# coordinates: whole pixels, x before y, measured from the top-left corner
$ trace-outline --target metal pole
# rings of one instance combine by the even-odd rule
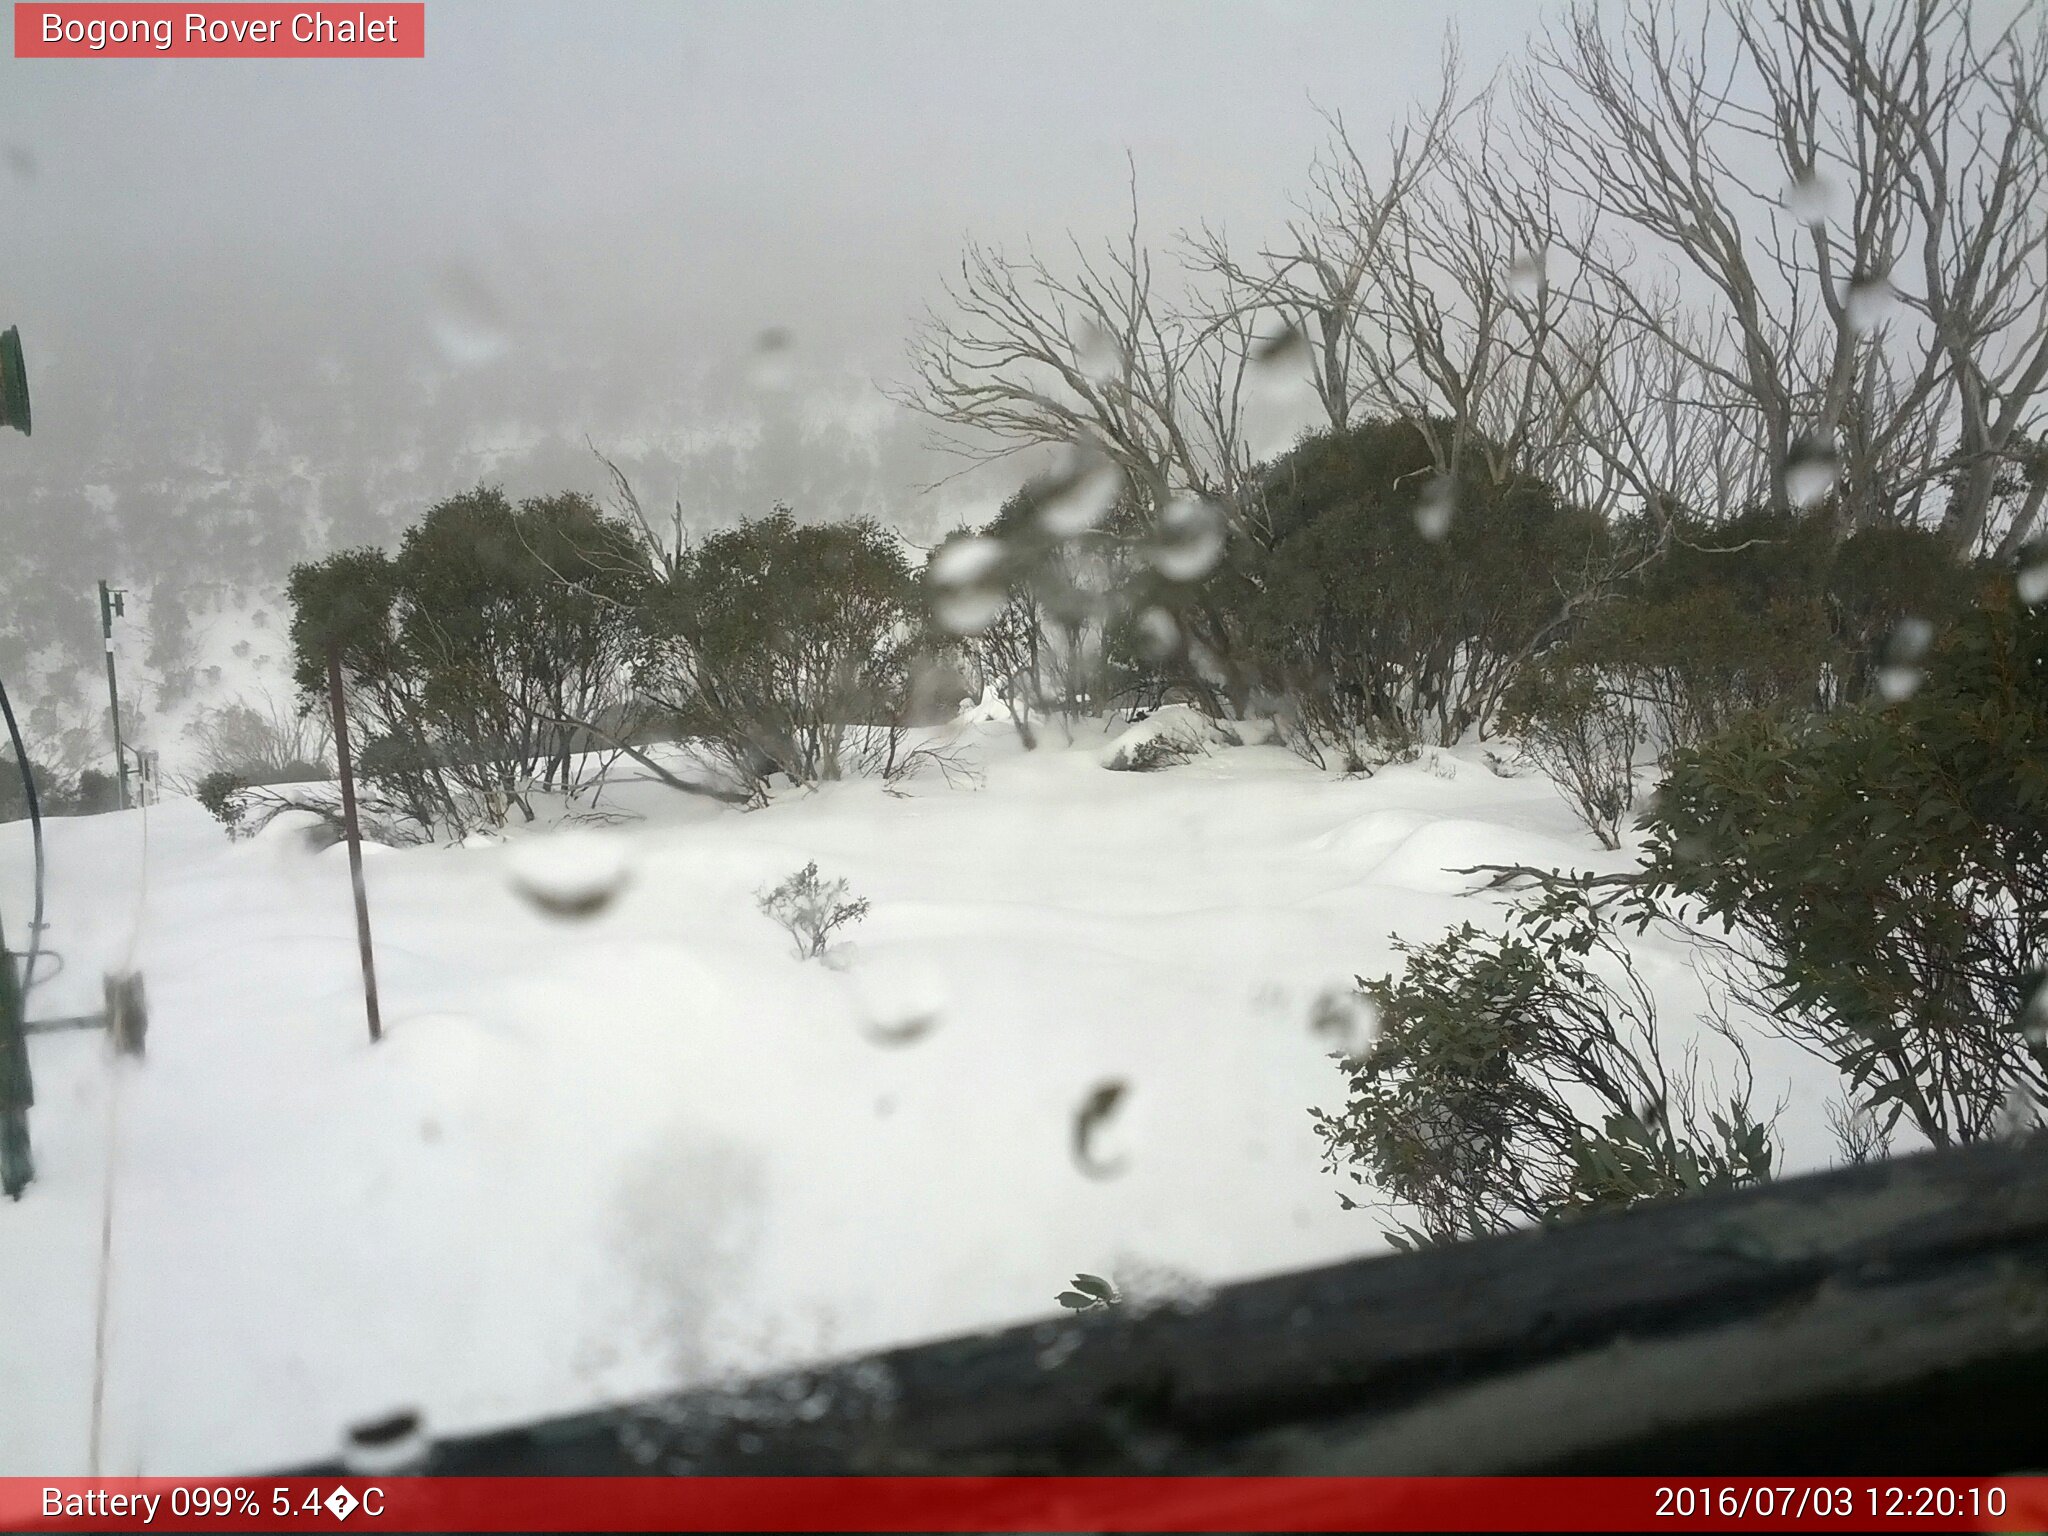
[[[0,938],[0,1193],[17,1200],[34,1175],[27,1114],[34,1098],[25,1038],[21,993],[15,975],[13,958],[5,949],[4,938]]]
[[[110,716],[116,768],[118,805],[123,810],[128,808],[126,757],[122,741],[112,625],[114,601],[106,581],[102,579],[98,583],[107,679],[110,701]]]
[[[369,1033],[373,1043],[381,1039],[381,1026],[355,794],[338,647],[330,645],[326,656],[334,738],[339,766],[339,778],[352,884]]]

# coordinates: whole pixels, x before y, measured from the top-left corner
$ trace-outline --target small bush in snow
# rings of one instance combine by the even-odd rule
[[[1420,739],[1406,723],[1396,718],[1349,715],[1345,702],[1307,695],[1292,697],[1278,718],[1281,740],[1300,757],[1319,768],[1333,768],[1350,777],[1368,777],[1387,765],[1413,763],[1421,754]]]
[[[1151,772],[1182,764],[1207,754],[1214,746],[1242,746],[1242,737],[1231,724],[1210,717],[1189,705],[1177,704],[1135,714],[1130,724],[1104,747],[1097,757],[1103,766],[1114,771]]]
[[[865,897],[847,900],[848,883],[843,878],[822,882],[815,860],[771,889],[757,894],[757,908],[785,928],[791,936],[800,958],[822,957],[836,931],[865,917],[870,907]]]
[[[1169,734],[1151,737],[1116,751],[1103,765],[1114,771],[1151,772],[1187,763],[1199,754],[1199,748],[1183,737]]]
[[[1643,729],[1629,705],[1604,688],[1590,669],[1539,664],[1510,690],[1502,723],[1521,740],[1524,752],[1554,781],[1581,821],[1607,850],[1620,847],[1619,829],[1633,801],[1635,753],[1643,740]]]
[[[225,827],[231,837],[240,836],[245,829],[245,810],[237,797],[250,786],[243,776],[231,770],[222,769],[209,772],[200,779],[195,790],[195,796],[202,807]]]
[[[1751,1116],[1747,1054],[1719,1020],[1705,1022],[1732,1045],[1741,1064],[1739,1090],[1702,1114],[1692,1059],[1669,1060],[1660,1041],[1655,1003],[1618,936],[1580,892],[1559,892],[1521,913],[1509,935],[1488,933],[1467,924],[1430,946],[1394,943],[1407,960],[1404,974],[1360,983],[1378,1019],[1377,1033],[1361,1055],[1340,1058],[1351,1089],[1341,1112],[1312,1111],[1330,1166],[1418,1214],[1396,1246],[1445,1241],[1600,1207],[1768,1179],[1776,1155],[1772,1128]]]

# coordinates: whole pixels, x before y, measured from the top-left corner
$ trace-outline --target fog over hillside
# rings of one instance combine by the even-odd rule
[[[925,488],[960,469],[880,387],[901,375],[904,338],[970,235],[1021,245],[1065,229],[1093,238],[1123,220],[1134,174],[1146,226],[1163,234],[1203,220],[1260,229],[1282,218],[1331,110],[1377,127],[1440,47],[1449,12],[1310,5],[1208,7],[1198,28],[1153,5],[962,6],[515,7],[434,3],[425,61],[16,60],[0,108],[0,320],[20,325],[34,375],[36,434],[0,457],[0,664],[23,672],[45,737],[99,708],[96,580],[105,576],[139,594],[120,644],[146,714],[237,683],[195,635],[219,612],[267,611],[292,561],[347,544],[389,541],[432,500],[487,479],[515,494],[605,487],[591,444],[614,456],[648,502],[708,528],[788,502],[806,519],[873,513],[921,539],[993,504],[1019,476],[1014,468]],[[1507,4],[1458,14],[1467,59],[1488,68],[1529,19]]]

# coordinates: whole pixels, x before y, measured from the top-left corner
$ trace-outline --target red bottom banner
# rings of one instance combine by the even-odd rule
[[[204,1531],[567,1532],[1094,1532],[1835,1530],[2048,1531],[2048,1477],[1957,1479],[1110,1477],[820,1477],[189,1479],[0,1479],[0,1531],[87,1530],[106,1532]]]

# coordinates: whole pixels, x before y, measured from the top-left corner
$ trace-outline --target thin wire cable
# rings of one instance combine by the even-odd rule
[[[95,1339],[88,1455],[88,1476],[100,1476],[105,1390],[107,1370],[108,1317],[110,1308],[111,1264],[119,1097],[123,1075],[118,1058],[113,1058],[110,1077],[105,1150],[106,1163],[101,1216],[99,1261],[95,1303]]]
[[[95,1305],[95,1344],[89,1441],[89,1475],[99,1476],[103,1433],[111,1284],[113,1219],[117,1184],[118,1133],[120,1090],[124,1075],[118,1054],[110,1054],[112,1069],[109,1092],[101,1228],[100,1256]],[[147,904],[151,849],[149,803],[139,796],[141,843],[137,880],[135,913],[121,970],[124,976],[132,974]]]

